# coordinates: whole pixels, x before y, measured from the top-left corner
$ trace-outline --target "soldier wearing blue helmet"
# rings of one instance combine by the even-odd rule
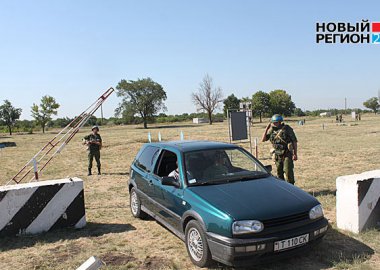
[[[277,176],[281,179],[283,179],[290,183],[294,185],[295,181],[294,176],[294,165],[293,161],[297,161],[297,139],[293,130],[290,126],[283,124],[283,118],[280,114],[276,114],[272,116],[272,117],[270,122],[266,128],[262,138],[262,142],[269,140],[272,144],[273,148],[271,151],[271,153],[275,162],[277,170]]]

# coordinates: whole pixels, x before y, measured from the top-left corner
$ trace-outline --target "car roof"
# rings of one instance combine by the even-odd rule
[[[166,147],[164,146],[175,148],[182,152],[188,152],[200,150],[205,150],[223,148],[235,148],[239,147],[233,144],[232,144],[221,142],[209,141],[203,140],[183,140],[179,141],[171,141],[154,143],[150,143],[147,145],[162,147]]]

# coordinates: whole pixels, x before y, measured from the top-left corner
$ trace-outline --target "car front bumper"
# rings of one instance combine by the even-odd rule
[[[258,238],[241,239],[239,238],[230,238],[209,232],[207,232],[208,243],[213,259],[215,260],[231,266],[243,266],[264,263],[276,259],[280,259],[292,256],[297,253],[302,252],[319,242],[326,233],[328,226],[328,221],[324,218],[323,218],[304,226],[281,232],[276,233],[272,235]],[[305,234],[309,234],[309,239],[306,244],[280,251],[274,251],[274,244],[275,242],[303,235]]]

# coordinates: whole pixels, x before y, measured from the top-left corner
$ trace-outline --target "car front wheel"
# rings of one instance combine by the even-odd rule
[[[130,192],[130,206],[131,212],[134,217],[143,219],[144,218],[148,215],[147,214],[141,210],[141,202],[139,197],[137,193],[135,188],[133,187]]]
[[[197,265],[199,267],[205,267],[211,264],[212,260],[206,237],[204,231],[197,220],[191,220],[187,225],[185,231],[185,241],[187,250],[191,260],[193,264]]]

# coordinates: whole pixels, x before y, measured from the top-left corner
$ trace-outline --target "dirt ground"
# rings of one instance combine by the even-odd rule
[[[184,244],[170,232],[153,220],[138,220],[133,218],[129,209],[129,196],[127,186],[129,167],[136,153],[147,139],[149,131],[155,140],[160,132],[163,140],[178,140],[182,130],[186,139],[196,140],[200,139],[222,141],[229,141],[227,122],[210,125],[204,124],[181,123],[164,125],[151,125],[147,131],[138,126],[101,127],[100,133],[103,139],[104,146],[102,152],[103,175],[87,177],[86,173],[87,162],[86,149],[81,143],[81,139],[89,130],[83,129],[43,173],[42,179],[57,179],[76,176],[85,180],[85,195],[87,226],[80,230],[60,230],[36,236],[25,236],[0,238],[0,269],[75,269],[91,256],[97,256],[106,263],[105,269],[196,269],[188,257]],[[359,173],[370,170],[379,169],[380,129],[380,116],[368,114],[362,117],[362,121],[355,122],[346,115],[344,124],[335,124],[335,118],[306,118],[305,126],[300,126],[294,118],[286,122],[294,128],[299,141],[299,159],[295,164],[296,185],[311,193],[318,198],[323,205],[331,227],[323,242],[308,253],[283,261],[252,268],[250,269],[380,269],[380,232],[375,229],[356,235],[337,230],[335,222],[335,181],[338,176]],[[4,184],[58,131],[54,130],[46,133],[6,135],[0,135],[0,143],[6,143],[7,147],[0,149],[0,183]],[[259,142],[259,159],[265,164],[272,164],[269,155],[270,144]],[[266,124],[254,123],[252,130],[252,138],[261,136]],[[229,269],[217,263],[213,268],[220,269]],[[249,150],[249,144],[242,144],[245,148]]]

